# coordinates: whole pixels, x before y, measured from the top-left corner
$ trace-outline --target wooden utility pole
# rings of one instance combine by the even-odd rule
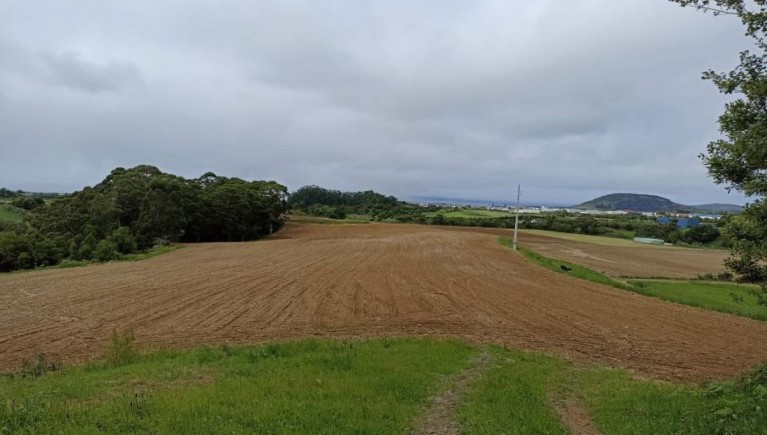
[[[515,218],[515,222],[513,240],[513,248],[515,251],[517,250],[518,236],[519,211],[520,207],[521,185],[518,185],[517,198],[517,202]]]

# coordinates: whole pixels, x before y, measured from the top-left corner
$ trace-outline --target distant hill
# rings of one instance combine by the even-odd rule
[[[717,204],[687,205],[676,203],[666,198],[654,195],[626,193],[616,193],[602,196],[583,203],[576,206],[576,208],[585,209],[593,209],[609,211],[618,210],[627,210],[641,212],[672,212],[683,211],[705,213],[721,213],[725,212],[734,213],[738,213],[742,211],[743,207],[732,204]]]

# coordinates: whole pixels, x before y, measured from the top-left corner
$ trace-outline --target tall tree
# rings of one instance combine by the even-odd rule
[[[731,220],[727,230],[733,241],[733,256],[726,261],[726,265],[744,281],[760,283],[764,291],[759,296],[760,303],[767,304],[767,206],[765,199],[767,191],[767,0],[670,0],[676,3],[719,15],[728,15],[738,18],[745,27],[745,34],[754,40],[755,50],[740,52],[740,63],[731,72],[719,73],[709,70],[703,74],[703,78],[712,81],[722,93],[735,96],[734,100],[726,104],[724,112],[718,119],[723,138],[708,144],[707,153],[700,155],[711,175],[718,184],[724,184],[728,189],[742,192],[753,199],[743,214]]]

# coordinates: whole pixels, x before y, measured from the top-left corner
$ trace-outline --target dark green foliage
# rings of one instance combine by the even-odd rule
[[[767,194],[767,79],[767,8],[762,0],[751,2],[743,0],[671,0],[683,6],[689,6],[719,14],[731,15],[740,19],[745,28],[745,34],[753,39],[756,52],[744,51],[740,53],[740,63],[731,71],[722,74],[711,70],[704,73],[703,78],[712,81],[722,94],[738,96],[725,105],[725,110],[719,118],[720,130],[724,138],[708,143],[707,153],[700,156],[715,181],[755,199],[753,203],[749,204],[743,214],[732,219],[726,230],[732,241],[733,256],[725,264],[744,281],[760,283],[767,295],[767,204],[764,199]]]
[[[10,204],[18,208],[30,211],[45,205],[44,199],[37,197],[21,197],[14,199]]]
[[[399,200],[392,196],[386,196],[373,191],[353,192],[343,192],[335,190],[331,190],[316,186],[305,186],[290,195],[289,202],[291,209],[314,216],[324,217],[334,219],[343,219],[352,214],[372,216],[372,220],[392,222],[406,222],[427,223],[422,214],[426,212],[439,210],[435,207],[425,208]]]
[[[122,254],[128,254],[136,251],[138,247],[135,237],[131,233],[129,227],[121,226],[114,230],[107,239],[107,241],[113,243],[116,251]]]
[[[119,254],[117,246],[115,243],[109,240],[101,240],[97,245],[94,251],[93,257],[96,261],[103,262],[111,261],[119,258]]]
[[[765,429],[765,407],[767,407],[767,365],[763,365],[754,369],[734,382],[713,383],[706,387],[703,394],[709,409],[710,414],[715,423],[718,433],[759,433]],[[731,430],[737,426],[740,430]]]
[[[0,198],[6,199],[9,198],[15,198],[21,196],[22,192],[20,191],[13,191],[6,188],[0,188]]]
[[[275,182],[259,181],[251,182],[235,178],[220,177],[210,173],[192,180],[165,173],[154,167],[145,165],[130,169],[116,168],[101,183],[53,200],[49,205],[37,206],[27,215],[26,224],[13,227],[10,232],[0,233],[0,271],[56,264],[63,259],[109,261],[130,254],[175,242],[224,241],[254,240],[272,233],[283,226],[286,208],[287,189]],[[28,255],[18,257],[23,252]]]
[[[720,231],[713,225],[701,225],[701,226],[689,229],[685,232],[684,236],[685,242],[692,243],[704,244],[712,242],[718,239],[720,235]]]

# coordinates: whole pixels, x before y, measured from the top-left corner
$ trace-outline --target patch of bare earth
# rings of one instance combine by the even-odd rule
[[[571,435],[601,435],[601,433],[594,424],[584,404],[577,398],[573,396],[554,395],[550,399],[552,407],[559,417],[561,422],[567,427]]]
[[[516,348],[543,351],[572,359],[632,369],[639,375],[670,380],[695,381],[733,377],[767,360],[767,323],[671,303],[569,277],[538,266],[498,243],[495,234],[412,225],[291,225],[267,240],[249,243],[198,244],[143,261],[0,275],[0,371],[19,370],[24,358],[34,358],[40,351],[67,364],[100,358],[114,329],[133,328],[139,348],[180,347],[225,343],[248,344],[307,337],[360,338],[384,336],[458,337],[477,343],[497,343]],[[613,259],[604,253],[590,253],[596,257]]]
[[[480,355],[473,360],[470,366],[448,382],[447,386],[429,404],[415,420],[414,429],[410,432],[414,434],[429,435],[456,435],[460,433],[461,427],[455,418],[458,409],[467,390],[487,368],[491,360],[491,356],[488,350],[484,349]]]

